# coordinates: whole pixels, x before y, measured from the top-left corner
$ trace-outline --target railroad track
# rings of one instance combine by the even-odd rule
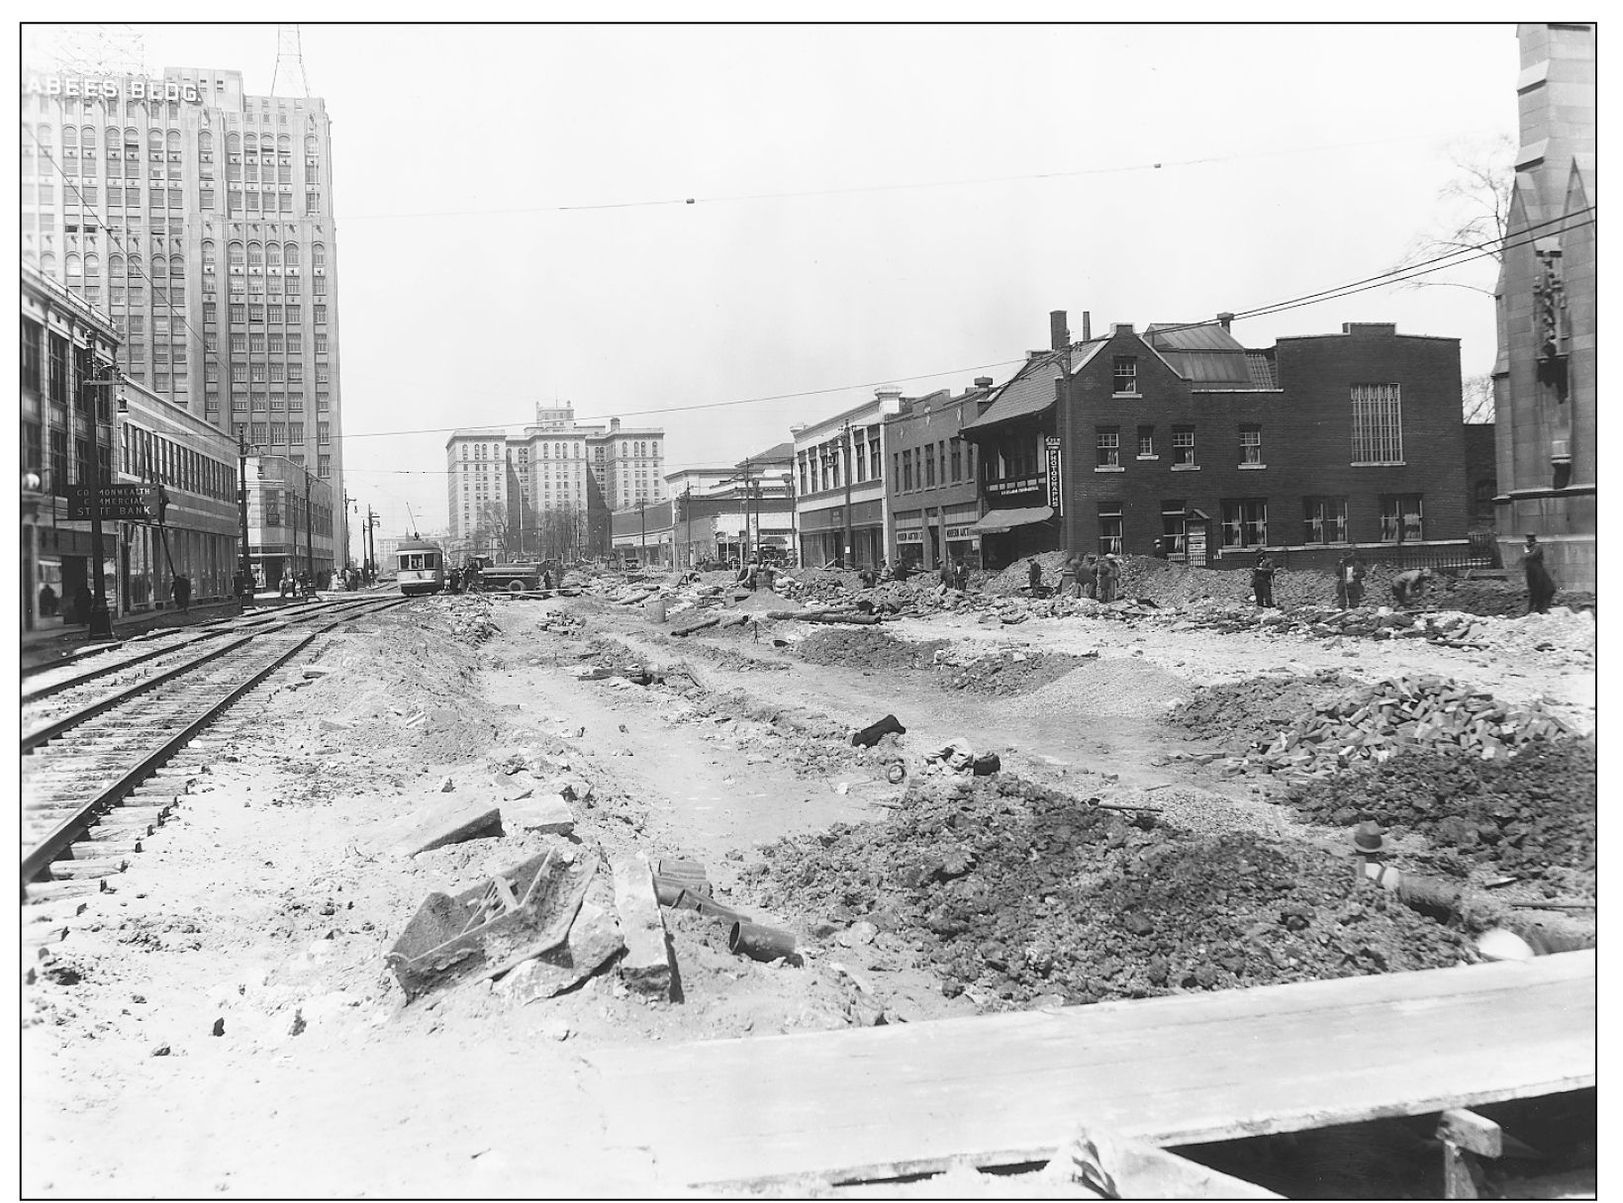
[[[82,892],[90,883],[122,871],[143,840],[166,816],[169,803],[150,796],[121,806],[174,755],[236,702],[325,632],[346,621],[402,604],[405,598],[387,598],[306,611],[279,622],[253,624],[262,629],[222,631],[101,667],[66,686],[35,694],[32,708],[25,703],[22,773],[22,881],[25,900]]]

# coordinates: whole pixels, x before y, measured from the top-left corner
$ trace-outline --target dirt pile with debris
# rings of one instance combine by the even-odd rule
[[[1239,833],[1197,838],[1155,820],[1149,811],[1119,813],[1063,793],[1004,778],[942,790],[910,789],[890,819],[779,840],[747,875],[747,890],[788,900],[837,928],[865,922],[921,943],[943,978],[943,993],[971,992],[977,1001],[1021,1005],[1046,995],[1074,1003],[1455,964],[1473,957],[1464,934],[1426,919],[1357,882],[1348,860]]]
[[[1341,827],[1372,818],[1394,833],[1417,832],[1436,846],[1453,849],[1473,861],[1524,876],[1540,876],[1554,867],[1586,875],[1593,890],[1597,863],[1597,748],[1594,739],[1562,739],[1534,744],[1515,757],[1486,760],[1419,750],[1403,753],[1379,765],[1364,765],[1292,788],[1284,797],[1298,812],[1315,821]]]
[[[899,639],[885,631],[870,626],[826,628],[814,631],[796,645],[795,654],[806,663],[820,665],[858,666],[876,671],[929,670],[934,666],[936,653],[950,647],[946,640],[915,643]]]
[[[1327,699],[1339,697],[1355,682],[1341,670],[1327,669],[1310,676],[1269,674],[1235,682],[1197,688],[1188,699],[1167,713],[1166,723],[1189,733],[1190,738],[1208,740],[1238,749],[1253,746],[1259,741],[1273,739]]]

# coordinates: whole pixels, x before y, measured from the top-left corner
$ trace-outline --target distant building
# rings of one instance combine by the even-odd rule
[[[1523,24],[1518,27],[1522,70],[1517,83],[1521,139],[1496,298],[1499,352],[1494,372],[1497,443],[1497,532],[1506,566],[1516,564],[1524,534],[1534,532],[1545,547],[1546,562],[1560,587],[1593,591],[1597,581],[1597,285],[1595,248],[1596,94],[1596,32],[1591,24]]]
[[[653,427],[624,428],[616,417],[605,426],[575,422],[572,407],[536,407],[536,421],[514,437],[500,428],[458,429],[447,440],[448,553],[453,557],[475,554],[509,558],[564,557],[604,554],[611,544],[610,512],[666,499],[662,478],[664,431]]]
[[[318,479],[304,466],[283,455],[249,456],[247,466],[250,553],[254,568],[267,588],[276,588],[284,575],[296,578],[307,571],[317,576],[343,566],[344,557],[337,554],[341,546],[336,540],[334,495],[329,483]]]
[[[1292,562],[1332,561],[1348,545],[1365,544],[1371,557],[1408,547],[1463,540],[1467,529],[1458,340],[1398,334],[1391,323],[1347,323],[1338,335],[1281,338],[1271,350],[1249,350],[1232,337],[1224,321],[1178,326],[1113,326],[1108,335],[1069,345],[1062,312],[1052,315],[1053,350],[1035,353],[964,434],[982,445],[982,484],[988,507],[981,520],[989,566],[1001,567],[1024,555],[1067,547],[1079,553],[1156,553],[1216,566],[1244,565],[1263,547],[1292,553]]]
[[[791,428],[795,460],[795,511],[801,564],[811,568],[834,562],[851,567],[878,566],[886,557],[888,505],[885,481],[884,420],[902,413],[901,391],[882,388],[872,400],[821,421]]]

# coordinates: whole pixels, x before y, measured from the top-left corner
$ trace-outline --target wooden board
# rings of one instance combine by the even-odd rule
[[[603,1049],[584,1054],[620,1102],[608,1117],[607,1145],[652,1155],[662,1183],[710,1184],[810,1173],[841,1180],[934,1169],[965,1159],[981,1165],[1046,1160],[1083,1123],[1160,1146],[1188,1144],[1449,1109],[1595,1085],[1596,956],[1593,950],[1513,962],[1111,1003],[857,1030],[708,1042],[661,1049]]]

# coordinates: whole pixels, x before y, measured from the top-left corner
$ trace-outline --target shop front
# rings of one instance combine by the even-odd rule
[[[885,557],[883,501],[855,502],[850,508],[850,555],[845,555],[845,539],[847,531],[846,508],[840,505],[804,511],[800,531],[802,566],[813,567],[842,563],[854,568],[877,567]]]

